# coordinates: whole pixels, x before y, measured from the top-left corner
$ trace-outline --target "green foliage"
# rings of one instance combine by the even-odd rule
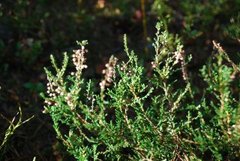
[[[76,70],[70,74],[66,73],[69,60],[68,54],[64,53],[64,61],[60,69],[52,55],[51,59],[55,73],[45,68],[48,79],[47,93],[42,95],[45,100],[45,112],[49,113],[53,121],[53,126],[56,132],[57,136],[77,160],[200,160],[207,157],[213,160],[232,160],[240,157],[239,130],[239,98],[234,96],[231,86],[238,76],[239,67],[231,61],[220,45],[214,42],[216,49],[215,58],[208,62],[200,71],[205,84],[200,93],[193,89],[199,88],[192,85],[187,68],[187,58],[184,53],[180,40],[172,35],[167,31],[162,29],[163,24],[158,22],[155,41],[153,45],[155,49],[155,57],[152,63],[152,70],[147,72],[141,63],[140,65],[137,55],[128,49],[126,35],[124,39],[124,48],[128,58],[128,62],[117,63],[117,58],[111,57],[103,72],[104,76],[98,87],[89,80],[82,78],[83,69],[86,68],[84,54],[86,53],[85,42],[79,43],[80,49],[73,52],[73,60]],[[145,75],[150,72],[150,77]]]
[[[180,31],[177,27],[177,31],[175,32],[179,33],[184,40],[200,38],[198,37],[202,36],[206,36],[212,34],[218,33],[217,37],[235,37],[239,30],[237,27],[237,21],[237,16],[239,13],[240,5],[239,1],[218,0],[204,1],[191,0],[177,1],[172,2],[167,0],[155,0],[152,6],[153,9],[160,19],[174,26],[182,27]],[[223,35],[224,31],[228,31],[227,34]]]
[[[10,125],[9,126],[6,131],[3,139],[0,145],[0,159],[1,159],[6,151],[7,147],[7,143],[18,128],[32,119],[34,116],[31,117],[23,121],[22,118],[22,111],[20,107],[19,108],[19,112],[14,116],[12,120],[9,120],[1,114],[0,116],[2,117],[9,122]]]
[[[236,18],[236,16],[231,18],[230,20],[230,24],[227,28],[226,30],[227,32],[232,38],[237,39],[238,39],[239,42],[240,40],[240,28],[239,30],[240,22],[240,11],[237,16]]]
[[[172,14],[173,15],[171,7],[167,4],[167,0],[155,0],[151,7],[152,8],[152,12],[159,16],[159,20],[160,19],[166,23],[169,23],[172,18]]]

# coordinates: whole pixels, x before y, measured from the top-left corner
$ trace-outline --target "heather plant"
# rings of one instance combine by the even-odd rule
[[[93,80],[83,78],[83,70],[87,68],[85,54],[88,52],[86,48],[87,41],[78,42],[81,48],[73,51],[72,59],[75,70],[68,73],[69,56],[65,52],[62,66],[58,67],[55,58],[51,56],[52,65],[55,71],[53,72],[45,68],[48,80],[47,87],[47,93],[42,95],[45,101],[44,112],[49,113],[53,121],[53,126],[59,139],[66,147],[69,152],[78,160],[199,160],[204,159],[217,160],[236,159],[240,156],[239,131],[239,96],[235,94],[239,89],[239,66],[234,63],[218,43],[213,42],[216,52],[213,57],[201,70],[203,87],[194,86],[193,79],[187,68],[187,64],[190,59],[185,53],[179,39],[162,28],[163,24],[158,22],[156,36],[153,44],[155,51],[155,57],[151,63],[152,69],[146,69],[140,62],[136,54],[128,48],[126,35],[124,38],[124,48],[129,60],[120,63],[113,55],[103,71],[103,77],[97,85]]]

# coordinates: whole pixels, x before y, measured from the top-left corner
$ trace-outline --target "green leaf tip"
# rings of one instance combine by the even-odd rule
[[[81,46],[85,46],[89,43],[88,42],[87,40],[82,40],[84,41],[76,41],[77,44]]]

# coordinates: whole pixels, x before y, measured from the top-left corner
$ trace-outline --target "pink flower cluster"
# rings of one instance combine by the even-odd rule
[[[114,78],[116,73],[115,71],[115,67],[117,62],[117,58],[112,56],[111,58],[110,56],[109,62],[105,65],[106,69],[105,68],[102,72],[104,75],[104,79],[100,82],[99,86],[100,84],[101,91],[103,91],[104,90],[106,86],[108,86],[112,83],[113,79]]]
[[[73,63],[75,66],[77,72],[80,72],[84,69],[88,67],[86,66],[88,65],[84,64],[86,60],[85,56],[83,55],[88,52],[83,45],[81,49],[74,50],[73,52],[75,53],[72,55],[72,59]]]

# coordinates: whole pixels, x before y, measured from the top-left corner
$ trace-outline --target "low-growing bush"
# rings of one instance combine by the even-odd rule
[[[200,83],[195,86],[193,75],[188,71],[187,64],[191,58],[185,54],[179,39],[166,31],[161,30],[162,25],[158,22],[156,37],[153,44],[155,51],[155,57],[151,63],[152,69],[145,68],[140,62],[136,54],[128,49],[126,35],[124,39],[124,47],[129,61],[119,63],[116,58],[112,56],[103,71],[103,79],[96,85],[93,80],[83,79],[83,69],[87,67],[85,63],[86,41],[79,43],[81,48],[73,51],[72,60],[76,70],[68,73],[69,56],[65,52],[62,66],[60,69],[52,55],[51,58],[52,64],[55,71],[53,72],[45,68],[48,80],[47,87],[47,93],[42,95],[45,101],[45,112],[49,113],[53,121],[53,126],[58,137],[72,155],[78,160],[207,160],[233,160],[240,157],[239,133],[240,129],[239,112],[239,65],[234,64],[220,45],[213,41],[215,51],[208,62],[201,69],[201,80],[196,80]]]

